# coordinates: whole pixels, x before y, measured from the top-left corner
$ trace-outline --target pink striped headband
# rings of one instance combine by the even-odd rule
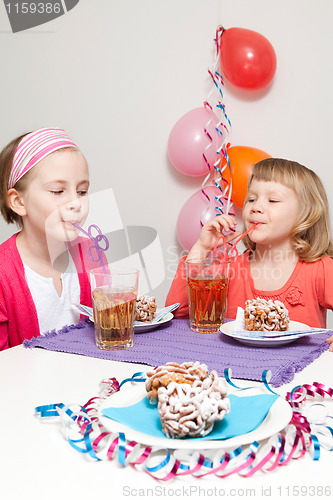
[[[47,156],[60,149],[67,147],[72,147],[79,150],[76,144],[72,142],[72,141],[64,130],[57,128],[43,128],[35,131],[24,136],[18,145],[14,155],[9,181],[8,185],[8,189],[12,188],[28,171]]]

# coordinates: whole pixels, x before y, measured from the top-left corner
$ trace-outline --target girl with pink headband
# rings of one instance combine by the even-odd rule
[[[91,293],[88,272],[93,265],[88,255],[89,240],[79,237],[78,230],[73,224],[83,225],[88,213],[88,201],[89,175],[87,162],[77,146],[70,138],[64,130],[57,128],[42,128],[14,139],[0,152],[0,207],[1,213],[7,223],[16,223],[21,230],[0,245],[0,350],[20,344],[23,340],[38,336],[44,332],[79,322],[80,318],[70,305],[80,303],[91,306]]]

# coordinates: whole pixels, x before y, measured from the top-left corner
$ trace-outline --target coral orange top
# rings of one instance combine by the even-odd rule
[[[299,260],[293,272],[283,287],[273,291],[256,290],[251,273],[249,260],[250,252],[245,252],[234,261],[230,268],[230,274],[226,318],[235,319],[238,305],[243,308],[247,299],[259,298],[283,301],[289,312],[289,316],[292,321],[298,321],[313,327],[326,328],[326,321],[327,309],[333,309],[333,258],[325,257],[315,262],[307,263]],[[182,318],[189,316],[185,265],[186,255],[180,259],[177,271],[166,300],[166,306],[180,301],[180,306],[174,313],[175,317]]]

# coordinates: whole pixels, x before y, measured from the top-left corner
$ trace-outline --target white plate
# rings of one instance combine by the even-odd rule
[[[137,333],[141,333],[153,330],[157,328],[162,325],[164,325],[172,320],[174,316],[171,312],[168,312],[162,319],[156,323],[147,323],[143,322],[135,321],[134,326],[134,332]],[[94,323],[94,319],[93,316],[89,316],[89,320]],[[159,311],[157,308],[157,312]]]
[[[109,431],[116,432],[124,432],[127,439],[136,441],[142,444],[146,445],[172,449],[200,450],[232,448],[266,439],[277,433],[287,426],[291,419],[292,415],[292,410],[290,406],[282,397],[278,397],[271,407],[263,422],[254,430],[246,434],[223,440],[198,440],[192,439],[190,440],[166,438],[158,438],[132,429],[124,424],[112,420],[104,415],[100,414],[100,418],[104,425]],[[114,407],[130,406],[136,403],[143,398],[146,393],[143,382],[134,386],[126,386],[122,389],[104,401],[101,410],[105,408]],[[229,389],[230,394],[233,393],[240,397],[267,393],[258,388],[255,388],[242,391],[233,391]]]
[[[240,342],[248,345],[272,347],[273,346],[280,346],[295,341],[303,336],[301,333],[297,335],[293,335],[288,338],[288,333],[301,330],[307,331],[311,329],[309,326],[299,322],[290,321],[289,327],[287,331],[281,333],[281,337],[278,336],[273,338],[251,338],[234,333],[235,321],[230,321],[232,322],[224,323],[219,329],[226,335]],[[303,334],[306,335],[307,333]]]
[[[152,330],[157,328],[161,325],[163,324],[164,325],[173,319],[174,315],[170,312],[169,311],[162,319],[156,323],[147,323],[136,321],[134,324],[134,332],[136,333],[140,333]]]

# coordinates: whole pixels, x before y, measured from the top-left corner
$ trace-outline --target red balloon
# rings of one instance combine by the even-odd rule
[[[220,65],[225,78],[237,87],[250,90],[258,90],[267,86],[273,78],[275,73],[277,64],[275,51],[272,45],[263,35],[251,30],[240,28],[232,28],[224,30],[220,39]]]

